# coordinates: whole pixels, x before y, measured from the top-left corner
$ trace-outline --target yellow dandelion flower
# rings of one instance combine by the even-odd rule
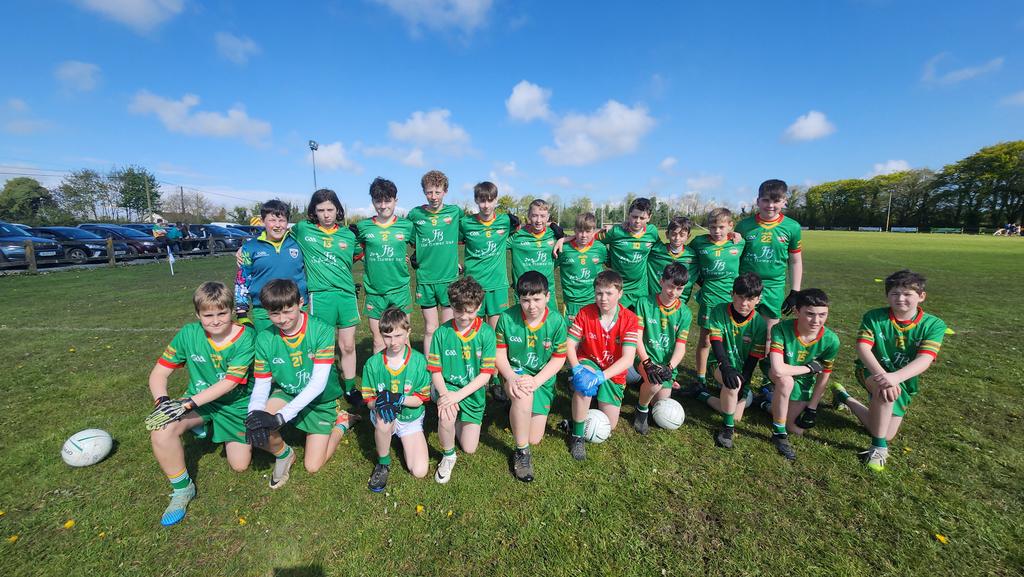
[[[934,533],[934,538],[939,542],[944,545],[948,544],[949,541],[948,541],[947,537],[941,534],[936,533],[935,535]]]
[[[74,519],[68,519],[63,525],[64,529],[69,529],[74,527],[76,523]]]
[[[11,534],[7,539],[8,542],[13,544],[14,543],[19,539],[19,535],[15,534]]]
[[[415,510],[417,515],[419,515],[423,513],[425,509],[423,505],[419,504],[417,504]]]

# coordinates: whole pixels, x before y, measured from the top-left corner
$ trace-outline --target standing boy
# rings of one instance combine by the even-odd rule
[[[623,294],[622,277],[612,269],[600,272],[594,282],[595,304],[584,307],[577,316],[568,332],[567,355],[572,371],[572,384],[573,388],[570,451],[575,460],[585,460],[586,452],[583,437],[586,416],[593,397],[597,397],[598,407],[608,418],[612,431],[616,427],[624,394],[626,371],[633,363],[640,334],[636,314],[619,304]]]
[[[485,181],[477,184],[474,188],[474,198],[479,210],[476,215],[463,215],[460,226],[460,239],[464,242],[465,265],[465,275],[471,276],[479,282],[485,292],[480,313],[493,328],[497,322],[499,316],[509,305],[509,283],[507,269],[507,254],[508,240],[514,228],[509,214],[496,214],[498,191],[497,186],[490,182]]]
[[[559,267],[565,315],[570,324],[581,308],[594,302],[594,280],[608,262],[608,249],[603,243],[595,242],[597,232],[596,219],[594,213],[581,213],[576,217],[575,236],[563,247],[556,260]]]
[[[552,252],[557,240],[562,237],[561,229],[550,223],[550,208],[547,202],[542,199],[535,199],[529,205],[526,224],[511,235],[509,243],[511,253],[513,278],[517,280],[528,270],[535,270],[540,272],[548,279],[549,287],[554,287],[554,258]],[[554,291],[549,292],[551,305],[556,305]]]
[[[277,199],[266,202],[261,206],[260,215],[264,225],[264,232],[244,243],[238,254],[241,276],[246,284],[245,290],[251,301],[249,317],[258,332],[273,326],[260,299],[261,288],[274,279],[290,279],[296,284],[303,299],[307,297],[307,290],[302,250],[296,240],[288,237],[288,222],[289,206]]]
[[[187,506],[197,493],[187,470],[181,437],[187,430],[210,425],[213,443],[224,443],[229,466],[237,472],[246,470],[251,460],[251,447],[246,443],[244,423],[249,395],[248,378],[254,352],[255,330],[232,322],[233,292],[220,282],[206,282],[199,286],[192,297],[198,321],[184,326],[175,336],[153,368],[149,377],[149,387],[156,407],[146,420],[154,455],[172,486],[171,501],[160,520],[163,526],[175,525],[184,518]],[[167,382],[173,370],[188,367],[189,381],[185,399],[171,399],[168,395]]]
[[[457,458],[456,439],[467,454],[473,454],[478,447],[486,400],[486,386],[495,373],[495,335],[492,327],[478,316],[485,294],[479,283],[471,276],[465,276],[448,285],[448,297],[455,315],[435,332],[427,359],[427,369],[430,373],[438,412],[438,435],[442,451],[442,458],[436,470],[435,481],[444,485],[449,481]]]
[[[518,304],[506,310],[500,317],[496,327],[496,366],[503,378],[507,396],[512,400],[509,418],[515,444],[513,459],[513,473],[519,481],[531,482],[534,477],[530,444],[538,444],[543,438],[555,391],[556,375],[565,363],[567,330],[565,319],[547,306],[550,288],[546,277],[538,271],[526,271],[518,280],[516,286]]]
[[[669,264],[678,263],[686,268],[688,275],[688,281],[679,298],[685,306],[688,302],[694,285],[699,275],[696,255],[690,247],[686,246],[692,226],[690,219],[682,216],[677,216],[670,219],[666,231],[667,242],[658,242],[652,248],[647,258],[647,267],[648,289],[649,294],[658,294],[661,290],[662,273]]]
[[[908,270],[901,270],[887,277],[884,284],[889,307],[870,310],[863,316],[857,340],[856,374],[859,382],[869,391],[868,407],[851,397],[842,386],[833,385],[837,401],[846,404],[867,429],[872,439],[870,448],[862,454],[869,469],[878,472],[883,470],[888,454],[888,444],[896,435],[914,397],[919,391],[918,377],[927,370],[938,356],[947,325],[936,316],[924,312],[920,306],[926,299],[926,277]]]
[[[623,223],[610,229],[599,232],[597,238],[608,247],[610,267],[621,275],[623,282],[622,305],[630,309],[635,302],[650,295],[647,274],[647,258],[653,247],[662,242],[657,227],[649,223],[652,212],[652,205],[648,198],[636,198],[629,206],[628,213]]]

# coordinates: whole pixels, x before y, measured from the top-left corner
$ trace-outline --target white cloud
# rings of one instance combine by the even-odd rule
[[[223,58],[240,65],[246,64],[250,57],[260,54],[261,48],[251,38],[245,37],[239,37],[226,32],[218,32],[215,36],[215,41],[218,52]]]
[[[544,181],[544,183],[553,185],[570,190],[593,190],[593,184],[577,183],[567,176],[562,175],[557,177],[551,178]]]
[[[417,146],[431,146],[440,148],[452,154],[461,154],[470,141],[470,135],[460,126],[450,122],[451,111],[444,109],[436,109],[428,112],[416,111],[403,123],[392,121],[388,123],[390,136],[396,140],[411,143]]]
[[[946,58],[950,54],[943,52],[926,61],[922,75],[922,81],[928,84],[945,85],[952,85],[990,73],[1001,69],[1005,59],[1001,57],[996,57],[981,65],[957,69],[941,74],[937,70],[939,62]]]
[[[701,176],[687,178],[686,181],[687,188],[691,191],[702,192],[719,189],[724,184],[724,177],[721,175],[699,175]]]
[[[794,141],[805,141],[818,139],[830,135],[836,131],[836,126],[829,121],[824,113],[815,110],[811,110],[806,114],[798,117],[796,121],[787,128],[784,135],[784,139]]]
[[[16,118],[8,121],[4,123],[3,128],[4,132],[17,135],[27,135],[34,134],[46,131],[53,127],[53,124],[49,121],[41,119],[23,118]]]
[[[358,174],[362,172],[362,167],[349,158],[348,154],[342,142],[338,141],[328,144],[321,144],[315,153],[316,157],[316,167],[323,168],[334,170],[342,170]],[[312,154],[306,158],[307,163],[313,163]]]
[[[56,80],[61,84],[62,88],[65,92],[88,92],[93,90],[97,86],[100,75],[100,68],[97,64],[72,60],[67,60],[56,67],[54,74]]]
[[[1004,98],[1000,101],[1002,105],[1013,106],[1024,106],[1024,91],[1021,91],[1010,95]]]
[[[87,9],[101,14],[107,18],[126,25],[140,33],[148,32],[169,19],[181,13],[184,7],[184,0],[76,0],[77,4]]]
[[[171,100],[143,90],[137,93],[129,107],[130,112],[143,115],[155,114],[169,131],[190,135],[198,135],[225,138],[240,138],[252,145],[263,145],[271,133],[271,126],[269,122],[249,117],[242,104],[234,104],[226,113],[191,110],[200,103],[200,98],[192,94],[186,94],[179,100]]]
[[[425,162],[422,148],[415,147],[409,150],[388,146],[366,146],[359,142],[355,142],[352,148],[367,157],[382,157],[394,160],[406,166],[417,167],[421,167],[425,166]]]
[[[468,33],[484,25],[493,4],[493,0],[373,0],[379,4],[385,6],[405,21],[414,35],[418,34],[421,26],[436,30],[455,28]]]
[[[19,113],[23,113],[28,112],[29,108],[27,103],[23,100],[18,98],[9,98],[6,103],[6,107],[10,112]]]
[[[637,147],[641,138],[654,127],[655,121],[644,106],[628,107],[614,100],[610,100],[592,115],[569,114],[563,117],[557,124],[554,130],[555,147],[542,147],[541,152],[550,164],[582,166],[607,158],[633,152]]]
[[[905,160],[887,160],[886,162],[880,163],[875,163],[873,166],[873,170],[868,176],[868,178],[876,176],[889,174],[906,171],[911,169],[910,164]]]
[[[514,176],[518,175],[518,169],[516,161],[509,161],[507,162],[500,162],[495,164],[495,169],[500,173],[507,176]]]
[[[671,173],[678,162],[678,159],[672,156],[668,156],[662,160],[659,164],[659,169],[666,173]]]
[[[551,115],[548,102],[552,94],[550,90],[541,87],[522,79],[513,89],[512,93],[505,103],[508,114],[512,119],[527,122],[537,119],[548,119]]]

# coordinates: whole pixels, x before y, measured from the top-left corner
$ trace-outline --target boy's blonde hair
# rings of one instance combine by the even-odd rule
[[[214,281],[208,281],[200,285],[195,291],[193,297],[193,301],[196,313],[199,314],[205,309],[222,309],[233,310],[234,306],[234,295],[233,290],[228,290],[226,286],[222,283]]]
[[[597,228],[596,217],[593,213],[581,213],[576,216],[575,229],[578,231],[590,231]]]
[[[383,312],[379,321],[379,330],[381,334],[388,334],[393,332],[397,329],[408,331],[410,330],[410,325],[409,316],[400,307],[390,306]]]
[[[534,208],[537,208],[550,213],[550,205],[543,199],[538,198],[533,200],[530,204],[528,208],[528,212]]]
[[[710,226],[721,220],[726,220],[733,221],[733,213],[728,208],[720,207],[711,210],[707,216],[707,225]]]
[[[436,170],[431,170],[424,174],[421,180],[421,186],[424,190],[429,186],[437,186],[446,192],[448,191],[449,182],[447,177],[443,172]]]

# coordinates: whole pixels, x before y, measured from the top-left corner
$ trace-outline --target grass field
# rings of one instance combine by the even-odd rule
[[[123,575],[730,575],[1020,575],[1024,570],[1024,371],[1020,361],[1024,266],[1024,241],[986,237],[808,232],[805,237],[805,286],[825,288],[834,303],[829,324],[844,341],[835,379],[853,386],[854,335],[863,311],[884,305],[882,285],[873,281],[906,266],[929,275],[927,310],[941,316],[957,334],[948,336],[895,443],[884,474],[870,474],[855,457],[869,442],[851,414],[824,410],[811,437],[794,440],[800,459],[784,462],[768,443],[768,418],[755,410],[739,425],[736,450],[716,449],[711,436],[721,421],[705,407],[686,402],[687,422],[680,430],[639,436],[628,427],[637,392],[627,391],[624,423],[606,444],[591,446],[587,462],[573,462],[561,434],[553,430],[534,452],[537,481],[518,484],[507,470],[512,443],[506,414],[488,414],[480,453],[461,457],[448,486],[417,479],[395,466],[386,495],[369,493],[365,485],[373,463],[372,431],[362,423],[320,474],[308,475],[298,462],[287,487],[272,494],[267,484],[271,461],[261,453],[248,473],[232,474],[218,446],[189,439],[186,456],[200,492],[183,523],[167,530],[158,525],[170,488],[152,457],[142,420],[152,406],[145,381],[152,365],[177,328],[193,319],[189,294],[201,280],[231,281],[234,268],[231,257],[179,261],[173,278],[164,264],[0,278],[0,367],[0,456],[0,575],[94,576]],[[115,453],[97,466],[71,470],[58,456],[65,437],[89,426],[109,430],[118,442]],[[562,385],[550,424],[569,412],[566,388]],[[439,456],[435,425],[428,422],[432,474]],[[359,334],[361,360],[370,348],[366,327]]]

